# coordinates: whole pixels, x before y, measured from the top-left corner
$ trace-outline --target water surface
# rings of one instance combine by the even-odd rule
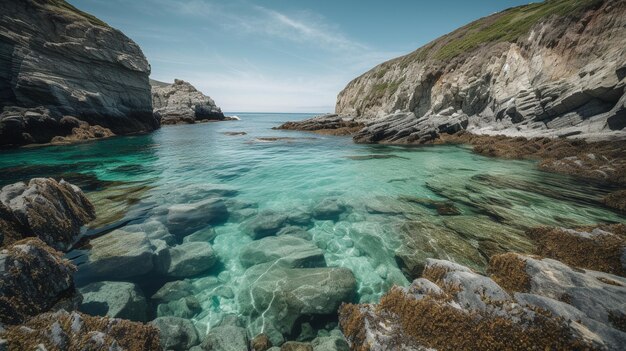
[[[210,226],[217,234],[210,241],[221,262],[208,273],[189,280],[198,287],[196,294],[203,310],[191,318],[202,331],[216,324],[227,314],[240,314],[237,296],[245,270],[239,261],[239,250],[253,240],[243,228],[259,213],[296,213],[310,217],[313,208],[323,201],[339,201],[345,210],[332,220],[313,220],[302,226],[316,245],[323,250],[327,266],[351,268],[358,282],[357,302],[374,302],[393,285],[405,285],[417,274],[426,256],[449,259],[483,270],[490,254],[512,250],[526,252],[532,251],[532,244],[522,233],[527,228],[542,225],[569,226],[620,221],[625,219],[602,207],[599,199],[610,190],[563,176],[538,171],[533,162],[495,159],[474,154],[465,146],[412,147],[353,144],[350,138],[270,129],[285,121],[310,117],[302,114],[239,114],[241,121],[165,127],[149,135],[117,138],[83,144],[12,150],[0,154],[0,185],[39,176],[63,177],[82,187],[96,204],[99,216],[87,233],[100,235],[116,228],[155,221],[165,223],[167,209],[173,205],[197,202],[207,188],[231,189],[223,193],[230,215],[226,222]],[[144,277],[128,279],[139,284],[149,296],[165,282]],[[87,248],[68,254],[79,266],[78,284],[86,284],[90,279],[80,275],[80,264],[90,252]],[[158,316],[153,303],[151,317]]]

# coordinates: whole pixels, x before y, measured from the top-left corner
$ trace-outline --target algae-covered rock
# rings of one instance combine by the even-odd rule
[[[40,313],[61,308],[74,309],[80,302],[80,295],[75,290],[73,276],[76,268],[57,251],[48,246],[38,238],[28,238],[16,242],[0,251],[0,323],[13,324],[20,323]]]

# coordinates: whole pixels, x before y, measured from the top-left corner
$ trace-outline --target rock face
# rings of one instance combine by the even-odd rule
[[[73,275],[75,268],[71,263],[63,258],[61,253],[51,248],[37,238],[29,238],[16,242],[0,251],[0,322],[10,324],[20,323],[33,316],[56,308],[75,308],[80,302],[80,297],[77,293],[74,286]]]
[[[152,97],[154,112],[164,125],[171,124],[192,124],[200,121],[215,120],[224,120],[225,118],[221,110],[210,97],[203,94],[189,83],[181,80],[176,79],[173,84],[162,83],[155,81],[151,81],[152,87]]]
[[[358,142],[420,143],[430,141],[439,135],[466,129],[476,134],[505,134],[513,136],[575,136],[591,139],[626,138],[626,96],[624,92],[626,73],[626,53],[623,49],[626,43],[626,2],[609,0],[551,0],[510,9],[478,20],[430,43],[408,55],[385,62],[352,81],[337,97],[336,113],[367,126],[353,137]]]
[[[20,0],[0,3],[0,10],[3,14],[0,25],[0,106],[4,111],[0,116],[0,146],[50,142],[53,137],[73,134],[74,126],[61,122],[64,115],[73,116],[92,125],[106,128],[116,134],[122,134],[152,131],[160,126],[158,120],[153,116],[149,80],[150,66],[137,44],[117,30],[110,27],[100,20],[77,9],[62,0]],[[27,109],[18,111],[14,107]]]
[[[407,288],[394,288],[382,298],[379,305],[343,305],[340,310],[340,327],[351,345],[351,349],[368,350],[401,349],[413,350],[434,349],[473,349],[496,350],[500,349],[523,350],[529,347],[540,349],[599,349],[620,350],[626,339],[623,329],[624,278],[594,271],[576,271],[564,264],[550,259],[539,259],[513,254],[505,254],[493,257],[490,268],[494,279],[477,274],[467,267],[447,261],[428,259],[422,278],[417,279]]]
[[[36,236],[54,248],[61,250],[68,250],[79,236],[81,226],[95,218],[95,209],[79,188],[62,180],[58,182],[50,178],[34,178],[27,183],[21,182],[5,186],[0,191],[0,228],[5,229],[4,239],[0,244],[7,244],[13,241],[29,236]]]

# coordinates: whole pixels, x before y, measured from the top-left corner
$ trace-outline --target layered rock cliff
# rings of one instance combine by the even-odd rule
[[[69,115],[91,124],[111,130],[115,135],[151,131],[159,127],[158,120],[153,116],[149,79],[150,67],[139,46],[119,31],[90,15],[82,12],[62,0],[15,0],[0,2],[0,75],[0,108],[4,111],[0,117],[0,145],[14,145],[49,142],[55,136],[71,135],[76,124],[61,123],[61,117]]]
[[[480,19],[434,41],[408,55],[385,62],[352,81],[338,96],[335,112],[367,125],[354,138],[360,142],[425,142],[434,139],[441,133],[451,133],[465,129],[477,134],[504,134],[514,136],[572,136],[596,139],[624,137],[626,124],[626,0],[550,0],[514,8]]]
[[[173,84],[169,84],[157,81],[151,80],[153,105],[155,116],[160,119],[162,124],[178,124],[183,123],[192,124],[198,121],[219,120],[224,120],[225,117],[221,110],[210,97],[205,95],[189,83],[182,80],[176,79]]]

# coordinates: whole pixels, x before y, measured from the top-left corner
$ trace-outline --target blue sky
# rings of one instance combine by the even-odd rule
[[[383,0],[342,1],[338,0],[270,0],[262,1],[240,0],[221,1],[211,0],[68,0],[71,4],[100,18],[112,26],[121,30],[140,45],[152,66],[152,78],[169,82],[176,78],[187,80],[215,100],[224,111],[253,112],[330,112],[334,110],[336,96],[349,81],[381,62],[410,52],[434,39],[476,19],[513,6],[529,3],[529,0]]]

